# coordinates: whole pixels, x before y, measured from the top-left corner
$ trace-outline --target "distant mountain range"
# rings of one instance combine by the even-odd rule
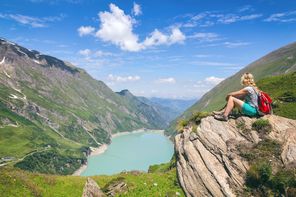
[[[217,110],[223,107],[225,103],[225,98],[228,93],[243,88],[240,84],[240,79],[242,74],[246,72],[252,73],[257,81],[266,77],[289,73],[296,71],[296,42],[288,45],[274,51],[261,58],[250,64],[232,76],[224,80],[208,92],[200,99],[193,105],[188,109],[178,118],[173,121],[172,122],[167,130],[167,133],[174,134],[177,122],[181,119],[185,119],[191,116],[194,112],[203,111],[210,111]],[[279,87],[282,84],[278,84]]]
[[[22,164],[18,167],[25,169],[30,165],[30,169],[42,172],[69,174],[84,162],[90,146],[96,147],[104,143],[110,143],[111,134],[123,131],[130,131],[141,128],[160,129],[167,127],[170,121],[175,118],[177,114],[171,117],[169,108],[154,104],[145,98],[137,98],[126,90],[116,93],[102,82],[94,79],[85,71],[57,58],[43,54],[34,50],[30,50],[4,39],[0,39],[0,159],[0,164],[5,161],[18,162]],[[58,159],[51,161],[49,157]]]

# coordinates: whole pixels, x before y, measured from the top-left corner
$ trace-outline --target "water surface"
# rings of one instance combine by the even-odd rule
[[[107,149],[103,154],[94,156],[88,157],[88,164],[87,169],[80,175],[85,176],[100,175],[104,174],[109,175],[113,174],[118,173],[125,170],[129,171],[132,170],[137,170],[148,171],[149,165],[158,164],[170,161],[174,151],[173,143],[165,136],[162,133],[150,131],[144,131],[146,132],[134,133],[119,136],[112,138],[112,142]]]

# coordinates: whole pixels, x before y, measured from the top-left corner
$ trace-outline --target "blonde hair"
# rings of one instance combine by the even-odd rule
[[[241,84],[244,85],[250,86],[257,87],[255,83],[253,75],[250,73],[247,72],[243,74],[241,78]]]

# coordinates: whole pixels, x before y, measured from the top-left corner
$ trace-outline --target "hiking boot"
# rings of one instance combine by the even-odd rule
[[[220,115],[224,113],[224,111],[222,110],[220,111],[214,111],[213,110],[212,115]]]
[[[222,114],[213,115],[215,116],[213,117],[217,120],[224,121],[228,121],[228,117]]]

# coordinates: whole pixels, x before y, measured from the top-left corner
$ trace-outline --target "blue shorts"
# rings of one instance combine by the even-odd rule
[[[245,102],[242,107],[242,113],[249,116],[254,117],[258,115],[257,109],[256,108],[252,106],[248,103]]]

